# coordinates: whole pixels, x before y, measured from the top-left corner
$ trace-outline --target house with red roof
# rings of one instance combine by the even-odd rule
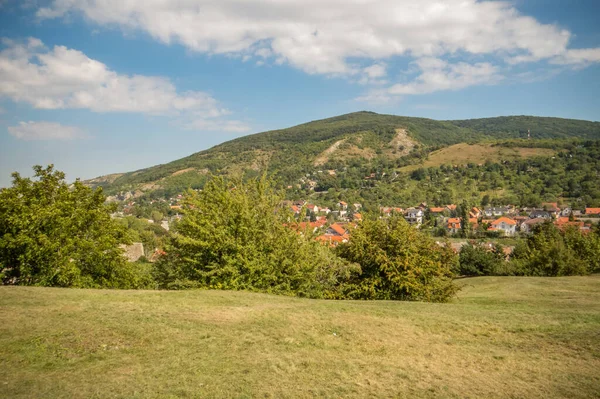
[[[559,217],[554,223],[558,229],[563,230],[567,229],[568,228],[573,227],[577,229],[582,232],[588,232],[585,230],[590,230],[585,228],[585,225],[583,221],[573,220],[569,220],[569,217]]]
[[[448,231],[452,234],[458,233],[461,229],[461,219],[459,218],[449,218],[447,222],[447,227]]]
[[[442,214],[445,210],[445,208],[443,207],[432,207],[430,208],[429,209],[429,213],[433,215],[438,215]]]
[[[338,223],[334,223],[327,228],[326,233],[327,235],[346,236],[350,233],[349,232],[345,225]]]
[[[481,217],[482,216],[482,212],[476,207],[472,207],[472,208],[469,213],[470,218],[477,218],[477,219]]]
[[[317,205],[313,204],[307,204],[306,207],[310,212],[317,213],[319,212],[319,209]]]
[[[600,215],[600,208],[586,208],[585,211],[585,215]]]
[[[471,230],[476,230],[480,227],[479,226],[478,218],[474,217],[470,217],[472,218],[469,218],[469,222],[471,226]]]
[[[332,247],[334,247],[342,243],[348,242],[348,237],[346,236],[342,236],[328,235],[327,234],[316,237],[316,240],[321,243],[326,244]]]
[[[487,231],[498,231],[502,232],[506,235],[514,235],[516,232],[516,225],[517,225],[516,221],[507,217],[502,217],[493,221]]]
[[[542,203],[542,208],[551,214],[551,216],[555,217],[560,214],[561,210],[557,203]]]

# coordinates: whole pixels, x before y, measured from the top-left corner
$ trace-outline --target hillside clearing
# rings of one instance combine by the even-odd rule
[[[410,153],[411,150],[415,147],[416,143],[408,134],[406,129],[397,128],[396,131],[396,135],[389,144],[393,151],[391,152],[396,151],[395,155],[398,157],[404,156]]]
[[[337,150],[341,144],[342,144],[347,140],[343,139],[337,141],[330,146],[317,156],[313,163],[314,166],[319,166],[324,164],[328,162],[329,158],[329,156]]]
[[[22,398],[159,397],[470,397],[587,398],[600,392],[600,275],[588,277],[544,278],[493,277],[458,280],[465,287],[451,304],[391,302],[321,301],[239,292],[211,291],[186,291],[182,292],[86,290],[18,287],[0,287],[0,363],[4,374],[0,378],[0,397]]]
[[[551,156],[556,154],[556,151],[546,148],[534,148],[520,147],[510,148],[498,146],[493,146],[490,144],[472,144],[460,143],[432,152],[424,163],[416,165],[412,165],[401,168],[400,171],[409,172],[422,167],[437,167],[444,164],[449,166],[458,165],[465,165],[469,163],[478,164],[482,164],[488,161],[492,162],[505,161],[509,161],[522,158],[529,158],[537,156]]]

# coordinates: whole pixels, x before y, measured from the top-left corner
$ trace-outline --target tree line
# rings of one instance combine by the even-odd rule
[[[12,187],[0,190],[0,278],[3,284],[97,288],[147,288],[178,289],[199,288],[255,291],[315,298],[413,300],[443,302],[451,299],[458,289],[452,279],[458,274],[493,274],[500,270],[493,257],[501,252],[480,251],[475,245],[469,258],[466,248],[458,257],[447,243],[441,246],[424,233],[410,226],[399,216],[384,220],[376,217],[368,218],[351,229],[351,239],[335,248],[316,242],[311,230],[301,230],[292,212],[282,204],[284,196],[271,179],[264,176],[248,179],[211,178],[200,192],[189,190],[183,200],[184,217],[172,227],[173,233],[159,237],[165,254],[152,264],[127,263],[119,245],[145,236],[145,231],[132,220],[119,221],[111,217],[116,205],[106,203],[101,187],[94,190],[77,181],[71,185],[66,183],[64,174],[50,167],[35,166],[33,178],[24,178],[14,172]],[[598,271],[597,250],[598,231],[593,233],[594,239],[576,236],[574,232],[556,232],[546,228],[514,251],[514,274],[550,275],[583,274]]]

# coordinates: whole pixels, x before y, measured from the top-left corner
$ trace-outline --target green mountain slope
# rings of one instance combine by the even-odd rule
[[[503,116],[503,117],[463,120],[447,121],[456,126],[469,129],[496,138],[526,138],[529,129],[533,139],[545,139],[568,138],[576,137],[586,139],[596,139],[600,138],[600,122],[595,122],[549,117],[519,116]]]
[[[283,182],[291,184],[306,174],[318,169],[340,169],[346,166],[382,165],[400,167],[413,163],[415,159],[430,151],[458,143],[488,141],[500,138],[519,138],[530,129],[539,138],[564,138],[569,137],[600,138],[600,123],[553,118],[523,117],[504,117],[457,121],[439,121],[428,119],[376,114],[372,112],[359,112],[311,122],[289,128],[250,135],[226,142],[209,149],[169,163],[133,172],[102,177],[87,182],[92,185],[105,187],[108,194],[132,190],[140,192],[160,191],[167,195],[180,191],[188,187],[201,187],[209,174],[257,174],[264,170],[274,174]]]

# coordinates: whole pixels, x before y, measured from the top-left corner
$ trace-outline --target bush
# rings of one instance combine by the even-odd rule
[[[453,272],[456,262],[456,257],[449,246],[440,247],[430,238],[408,224],[402,217],[395,216],[387,220],[365,220],[354,230],[350,242],[338,246],[338,254],[344,259],[361,265],[362,274],[354,276],[349,289],[346,294],[349,298],[367,299],[418,300],[422,301],[443,302],[449,300],[459,289],[452,282]]]
[[[12,187],[0,190],[0,278],[4,284],[14,284],[48,286],[128,288],[136,285],[130,280],[133,276],[118,245],[127,241],[125,228],[112,220],[110,215],[115,208],[106,204],[102,189],[92,190],[78,181],[70,186],[65,182],[63,172],[55,171],[51,164],[46,169],[36,165],[34,179],[24,178],[14,172]]]
[[[282,196],[274,190],[272,182],[264,178],[258,179],[226,181],[216,177],[207,183],[202,192],[188,191],[183,202],[185,217],[174,227],[175,233],[165,248],[167,255],[155,264],[154,275],[161,288],[178,289],[199,287],[205,288],[259,291],[316,298],[336,298],[341,296],[342,287],[352,274],[359,271],[358,267],[336,257],[331,250],[316,242],[309,231],[299,232],[293,228],[296,222],[288,209],[280,207]]]
[[[492,275],[497,274],[505,260],[502,246],[496,243],[492,248],[486,247],[485,243],[474,244],[470,242],[461,248],[459,256],[459,274],[467,276],[475,276]]]
[[[533,234],[515,248],[512,258],[513,268],[518,274],[536,276],[554,276],[583,275],[591,273],[598,269],[598,255],[600,248],[597,237],[592,234],[585,235],[575,229],[559,230],[552,223],[548,222],[534,228]]]

